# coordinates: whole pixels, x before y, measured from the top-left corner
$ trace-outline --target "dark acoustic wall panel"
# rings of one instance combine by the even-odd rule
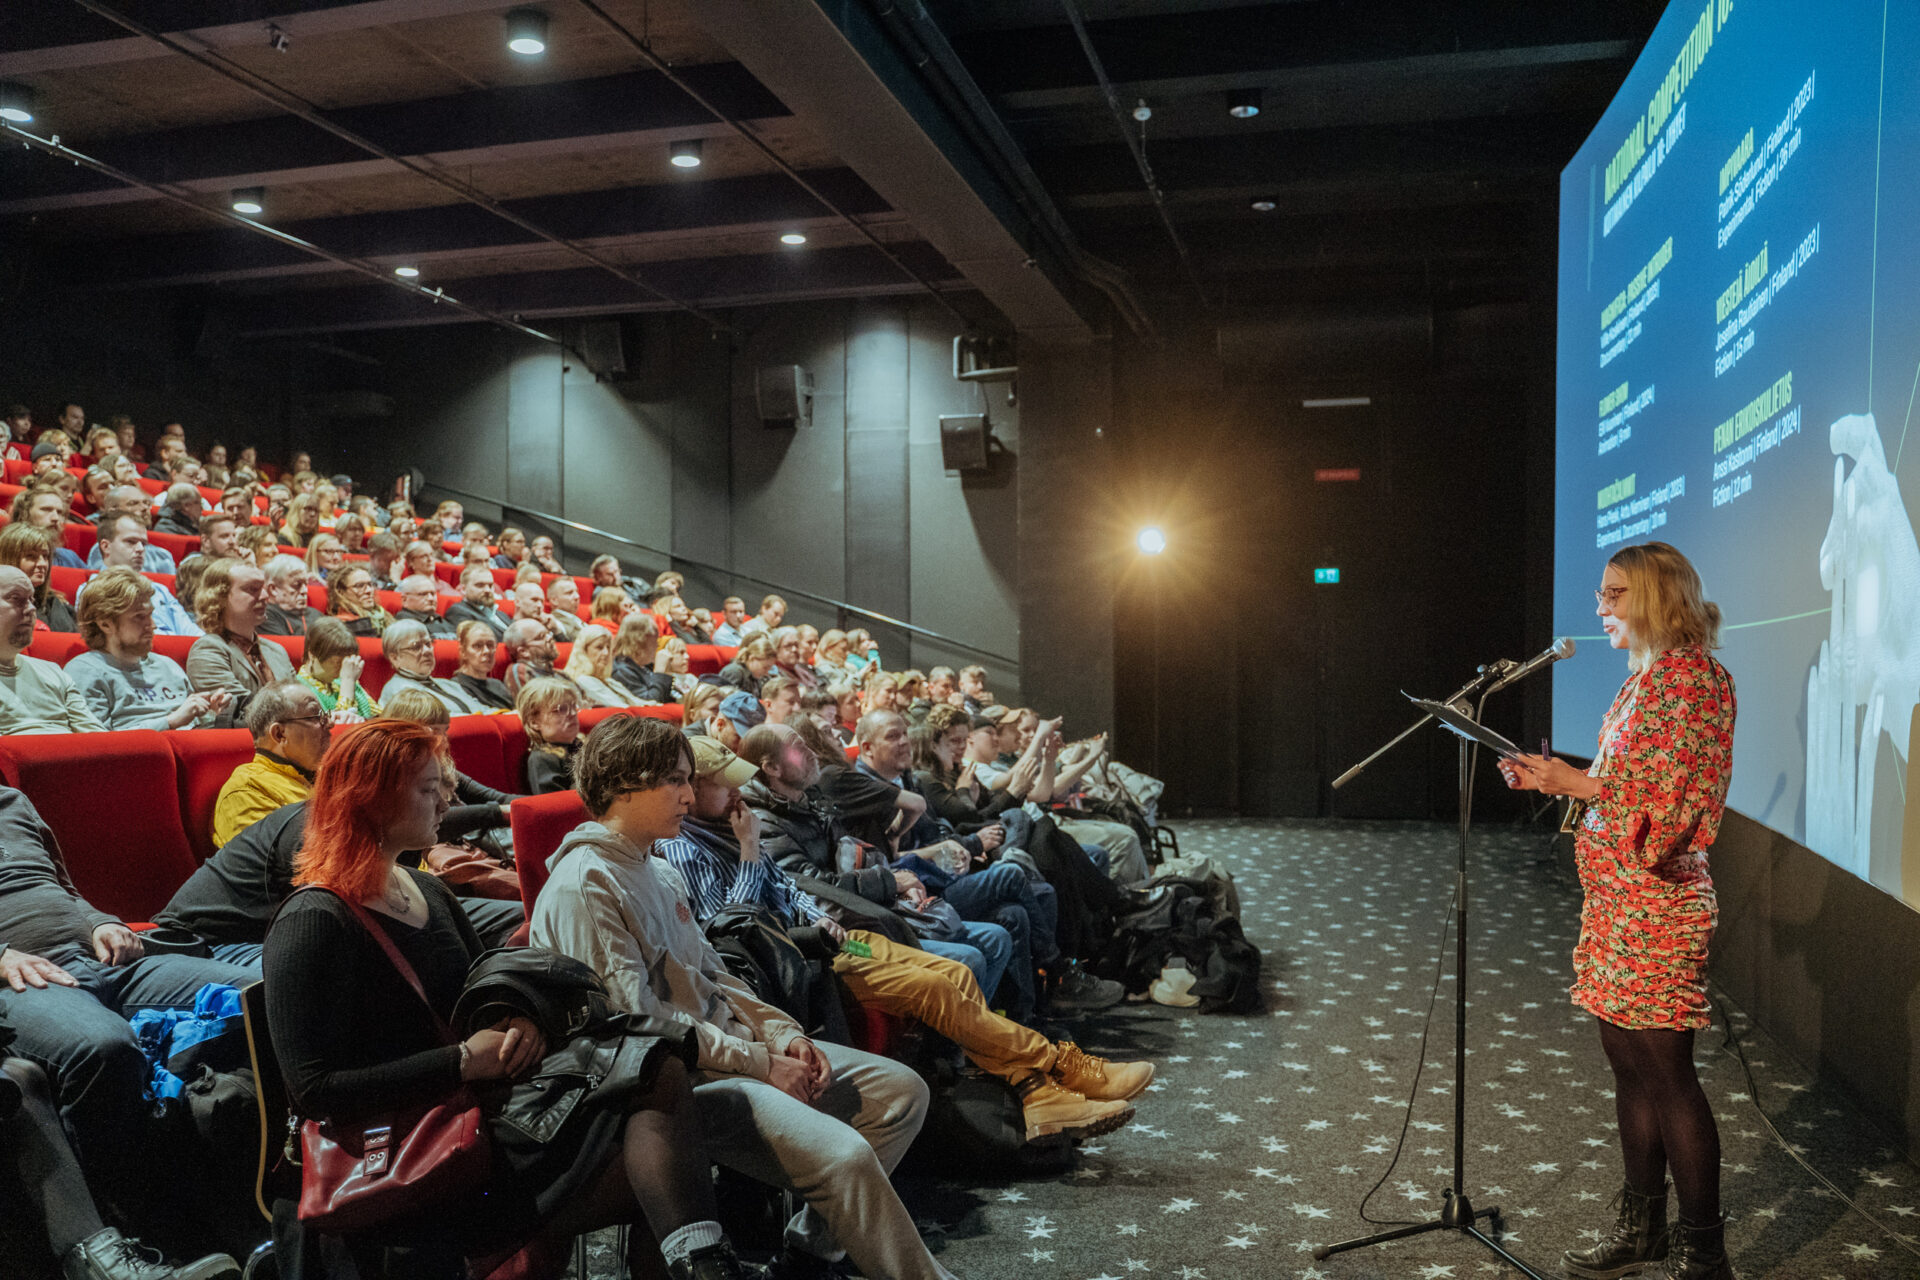
[[[891,299],[856,303],[849,311],[846,353],[846,428],[844,438],[846,477],[846,564],[848,597],[880,612],[907,619],[911,612],[908,528],[913,517],[909,499],[907,460],[909,396],[909,343],[906,304]]]

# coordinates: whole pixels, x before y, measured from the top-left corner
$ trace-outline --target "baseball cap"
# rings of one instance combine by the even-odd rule
[[[337,488],[342,487],[349,487],[353,485],[351,477],[343,473],[334,475],[330,479],[330,483]]]
[[[984,712],[969,716],[969,732],[985,729],[997,729],[999,725],[999,718]]]
[[[703,778],[717,777],[725,786],[737,788],[754,778],[759,772],[757,766],[741,759],[717,740],[703,735],[692,735],[688,739],[693,755],[696,776]]]
[[[743,732],[765,723],[766,712],[759,699],[743,689],[727,696],[720,704],[718,713],[724,716]]]

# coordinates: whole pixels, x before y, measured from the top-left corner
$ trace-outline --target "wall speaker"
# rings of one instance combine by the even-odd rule
[[[990,468],[991,427],[986,414],[968,415],[942,415],[939,420],[943,465],[946,470],[971,471],[984,471]]]
[[[806,369],[797,365],[761,367],[757,372],[756,397],[759,415],[765,425],[772,427],[803,427],[811,424],[813,381]]]

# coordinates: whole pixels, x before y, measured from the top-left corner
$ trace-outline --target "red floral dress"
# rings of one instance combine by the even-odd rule
[[[1731,676],[1702,646],[1685,646],[1659,653],[1645,672],[1628,679],[1608,712],[1594,769],[1601,784],[1576,833],[1575,860],[1585,897],[1574,963],[1573,1004],[1626,1029],[1701,1029],[1711,1024],[1704,985],[1708,948],[1717,920],[1717,902],[1705,854],[1715,839],[1729,786],[1736,701]]]

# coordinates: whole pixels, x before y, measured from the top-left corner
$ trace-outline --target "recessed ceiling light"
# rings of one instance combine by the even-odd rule
[[[511,51],[524,56],[534,56],[543,53],[547,49],[548,17],[544,12],[534,9],[515,9],[506,14],[507,46]]]
[[[797,232],[787,232],[780,237],[782,243],[788,245],[800,245],[807,243],[807,238],[804,234]]]
[[[264,211],[264,187],[249,187],[232,190],[231,207],[236,212],[248,215],[258,215]]]
[[[677,167],[692,169],[698,167],[702,164],[701,143],[700,139],[688,139],[672,143],[670,147],[670,163]]]
[[[1271,213],[1277,208],[1277,201],[1270,197],[1256,197],[1250,201],[1250,207],[1253,211],[1261,213]]]
[[[412,279],[419,276],[420,272],[417,267],[409,265],[395,266],[393,273],[397,276],[406,279]]]
[[[31,123],[35,117],[35,105],[33,92],[24,85],[14,83],[0,83],[0,118],[15,124]]]
[[[1233,117],[1239,119],[1247,119],[1257,116],[1261,111],[1263,95],[1260,88],[1231,89],[1226,94],[1228,113]]]

